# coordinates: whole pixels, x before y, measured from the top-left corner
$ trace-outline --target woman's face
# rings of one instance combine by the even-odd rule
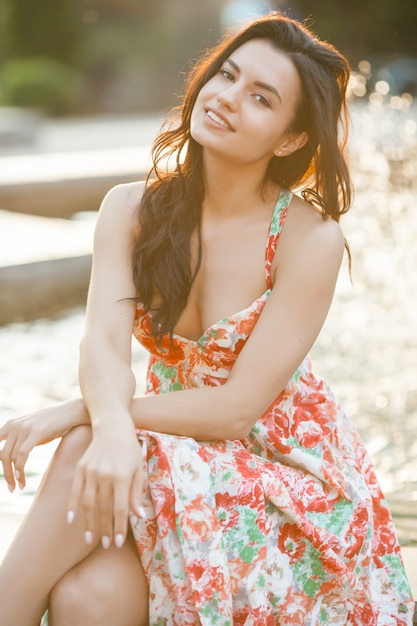
[[[231,54],[218,71],[203,87],[199,93],[193,109],[190,126],[191,136],[208,151],[213,152],[241,164],[264,161],[266,166],[274,154],[285,156],[305,143],[306,137],[291,135],[288,130],[293,119],[301,91],[300,81],[297,70],[287,55],[276,49],[266,40],[256,39],[245,43]]]

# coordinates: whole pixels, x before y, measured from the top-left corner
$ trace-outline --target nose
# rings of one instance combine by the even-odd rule
[[[217,96],[217,101],[222,105],[226,107],[231,110],[236,110],[237,106],[237,95],[235,85],[232,85],[226,89],[223,89]]]

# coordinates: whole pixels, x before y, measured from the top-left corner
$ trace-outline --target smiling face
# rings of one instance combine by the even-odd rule
[[[190,126],[191,136],[206,149],[241,164],[262,163],[266,166],[274,155],[283,156],[287,155],[303,145],[307,139],[306,133],[292,134],[289,130],[295,114],[301,91],[300,81],[297,71],[288,56],[278,50],[267,40],[255,39],[244,44],[233,52],[220,69],[200,90],[193,109]]]

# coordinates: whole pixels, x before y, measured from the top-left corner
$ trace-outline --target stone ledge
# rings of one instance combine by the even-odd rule
[[[84,304],[86,302],[92,259],[91,254],[9,266],[0,268],[0,325],[26,321],[54,315],[63,310]]]
[[[0,209],[16,212],[42,216],[67,218],[77,212],[97,210],[105,194],[115,185],[144,179],[149,166],[149,146],[140,146],[135,148],[130,147],[60,153],[20,155],[5,156],[0,158]]]
[[[127,174],[123,175],[117,175],[92,178],[72,179],[34,183],[16,184],[0,184],[0,207],[9,211],[52,218],[69,218],[75,213],[82,211],[97,211],[103,198],[112,187],[118,184],[132,182],[139,180],[141,176]]]

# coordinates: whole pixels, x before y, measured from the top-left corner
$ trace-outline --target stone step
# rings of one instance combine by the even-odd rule
[[[96,213],[83,213],[82,218],[64,219],[53,219],[4,211],[0,211],[0,324],[25,321],[54,315],[62,310],[85,304],[91,266],[92,242]]]
[[[102,150],[88,150],[47,154],[14,155],[0,158],[0,209],[10,211],[56,218],[67,218],[80,211],[93,211],[97,210],[104,195],[113,185],[144,179],[149,167],[149,145],[136,147],[121,147]]]

